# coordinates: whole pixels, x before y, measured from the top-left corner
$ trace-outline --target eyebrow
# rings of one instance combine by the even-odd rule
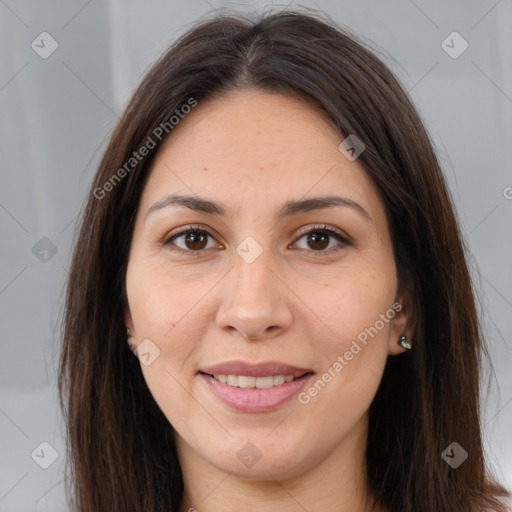
[[[337,195],[332,195],[328,196],[318,197],[308,199],[287,201],[277,214],[277,220],[282,220],[283,218],[310,211],[334,207],[347,207],[351,208],[367,221],[374,223],[371,215],[358,203],[351,199]],[[153,204],[147,211],[145,215],[145,219],[154,212],[173,205],[178,205],[183,206],[197,212],[219,216],[226,216],[228,211],[223,203],[203,198],[196,195],[192,196],[188,195],[171,194]]]

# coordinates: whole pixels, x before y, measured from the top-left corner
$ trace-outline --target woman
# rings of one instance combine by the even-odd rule
[[[285,11],[252,22],[237,16],[222,16],[198,25],[178,40],[154,65],[135,92],[114,133],[94,180],[73,257],[67,295],[59,389],[66,412],[75,507],[80,511],[149,511],[290,510],[420,512],[506,510],[500,499],[508,494],[486,472],[479,421],[478,364],[484,347],[461,236],[444,178],[423,124],[401,85],[382,62],[353,36],[326,21],[304,13]]]

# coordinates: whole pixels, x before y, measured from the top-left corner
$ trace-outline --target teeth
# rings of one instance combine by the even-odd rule
[[[281,375],[277,375],[273,377],[273,385],[281,385],[285,382],[286,376]],[[290,376],[289,377],[293,380],[293,378],[294,377]]]
[[[255,380],[255,384],[256,388],[261,389],[265,389],[273,387],[274,383],[273,378],[273,376],[269,376],[267,377],[257,377]]]
[[[227,375],[227,384],[233,386],[238,386],[239,382],[239,380],[238,376],[232,375]]]
[[[230,385],[236,385],[241,388],[251,388],[256,386],[256,377],[250,376],[233,376],[233,382],[236,378],[238,380],[237,384],[233,384],[230,381]]]
[[[218,375],[213,375],[214,379],[234,387],[245,388],[251,388],[266,389],[284,384],[286,382],[290,382],[294,380],[294,377],[290,375],[281,375],[257,377],[251,376],[247,376],[225,375],[222,374]]]

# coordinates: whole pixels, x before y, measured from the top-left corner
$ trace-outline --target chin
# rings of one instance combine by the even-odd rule
[[[254,480],[285,479],[294,477],[303,472],[309,457],[305,454],[301,454],[296,447],[291,445],[285,446],[271,442],[263,437],[259,441],[252,436],[253,441],[235,441],[230,443],[230,447],[226,452],[207,454],[209,462],[226,473],[230,472],[248,480]],[[236,444],[236,449],[232,449],[232,444]]]

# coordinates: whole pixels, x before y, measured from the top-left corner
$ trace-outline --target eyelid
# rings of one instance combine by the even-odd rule
[[[327,224],[318,224],[314,225],[309,225],[304,227],[300,229],[296,236],[296,240],[300,239],[303,236],[313,231],[331,231],[335,233],[347,244],[352,243],[352,241],[350,237],[342,231],[335,227]]]
[[[210,232],[211,228],[205,226],[200,224],[186,224],[188,225],[181,226],[174,229],[165,235],[164,240],[165,242],[174,236],[186,233],[190,231],[203,231]]]

